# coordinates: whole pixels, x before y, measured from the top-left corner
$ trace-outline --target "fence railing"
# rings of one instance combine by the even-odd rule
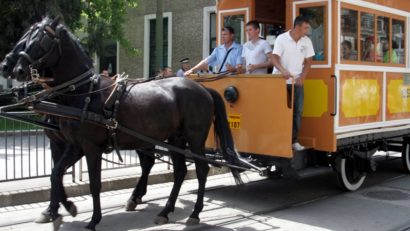
[[[50,143],[42,128],[29,124],[4,118],[0,118],[0,182],[50,176],[53,165],[51,154]],[[107,154],[103,154],[104,158],[110,161],[102,161],[102,169],[107,170],[125,168],[139,165],[138,156],[134,150],[120,151],[124,162],[120,165],[114,163],[119,163],[118,157],[115,153]],[[87,166],[84,158],[67,170],[66,173],[72,176],[73,181],[83,181],[83,174],[87,172]],[[20,116],[36,118],[39,119],[39,115],[32,112],[19,112]]]

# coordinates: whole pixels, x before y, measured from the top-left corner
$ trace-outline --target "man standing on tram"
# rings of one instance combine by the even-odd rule
[[[304,90],[303,83],[310,69],[312,61],[312,58],[315,54],[312,42],[309,37],[306,36],[309,30],[309,23],[308,19],[302,16],[295,17],[293,29],[281,35],[276,39],[273,51],[273,57],[272,59],[274,67],[273,74],[281,73],[287,80],[288,95],[291,93],[292,85],[292,77],[295,82],[293,99],[294,97],[294,104],[292,138],[292,148],[296,151],[300,151],[306,148],[299,144],[297,139],[299,130],[300,130],[302,117],[304,96]]]
[[[254,20],[250,21],[246,24],[246,31],[249,39],[250,40],[243,45],[242,57],[245,61],[244,65],[246,69],[246,74],[267,74],[268,68],[272,67],[272,50],[269,43],[265,40],[259,37],[260,29],[259,22]],[[242,65],[239,65],[239,68],[242,68]]]
[[[226,71],[235,72],[237,71],[236,66],[241,63],[242,45],[238,44],[234,41],[235,36],[233,27],[227,26],[222,29],[221,34],[221,39],[223,44],[214,49],[210,56],[209,56],[200,62],[195,66],[189,70],[185,72],[185,76],[187,76],[198,71],[203,70],[207,70],[209,66],[214,66],[218,67],[213,71],[218,73]]]

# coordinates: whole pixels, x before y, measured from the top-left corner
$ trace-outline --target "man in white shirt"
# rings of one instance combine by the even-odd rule
[[[246,74],[267,74],[268,68],[272,66],[272,60],[271,62],[272,54],[272,50],[269,44],[266,40],[259,38],[260,28],[259,23],[254,20],[250,21],[246,24],[246,31],[249,39],[250,40],[243,45],[242,56],[243,60],[245,60],[244,64],[246,69]],[[243,68],[242,65],[238,65],[239,68]]]
[[[295,151],[303,150],[304,148],[297,140],[298,133],[300,129],[303,109],[304,93],[303,82],[307,75],[310,69],[312,58],[315,54],[311,40],[306,35],[309,30],[309,20],[300,15],[294,19],[294,26],[292,30],[282,34],[276,39],[273,52],[273,57],[272,59],[274,67],[273,74],[281,73],[287,80],[287,84],[288,94],[290,94],[292,87],[292,77],[295,81],[294,94],[294,105],[292,139],[292,146]]]

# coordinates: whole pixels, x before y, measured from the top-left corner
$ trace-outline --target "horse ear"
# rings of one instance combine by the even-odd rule
[[[60,22],[61,18],[60,16],[57,16],[53,21],[50,26],[51,28],[56,29],[56,28]]]
[[[56,33],[52,27],[47,25],[44,27],[44,28],[47,33],[48,31],[49,35],[51,35],[53,37],[57,36],[56,35]]]

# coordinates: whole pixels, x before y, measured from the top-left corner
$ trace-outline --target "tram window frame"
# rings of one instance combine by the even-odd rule
[[[407,37],[406,34],[406,20],[396,19],[397,18],[392,18],[391,23],[391,39],[392,41],[391,46],[392,52],[393,54],[393,49],[399,49],[397,48],[393,48],[393,42],[394,36],[393,31],[394,33],[394,26],[393,28],[394,23],[393,21],[404,23],[402,25],[403,30],[402,33],[403,38],[402,36],[401,40],[402,44],[401,50],[402,48],[403,59],[400,59],[401,62],[395,63],[391,57],[391,62],[394,64],[400,64],[405,65],[407,60],[406,53],[407,46],[406,41]],[[399,56],[398,58],[400,58]]]
[[[407,26],[407,18],[402,16],[377,10],[366,8],[363,7],[345,3],[341,4],[341,10],[345,9],[348,10],[353,10],[358,12],[358,18],[357,22],[358,32],[357,36],[359,40],[358,45],[358,60],[346,60],[340,59],[340,63],[343,64],[368,65],[373,66],[381,66],[402,67],[406,67],[407,60],[407,56],[406,51],[408,45],[406,32]],[[389,62],[378,61],[377,55],[378,37],[378,29],[379,25],[378,18],[380,17],[384,17],[388,18],[389,22],[388,27],[388,45],[389,49],[388,53],[391,55],[392,49],[392,44],[393,30],[392,26],[393,20],[403,22],[403,45],[404,49],[403,58],[403,63],[393,63],[393,62],[390,56]],[[361,17],[362,13],[374,14],[375,20],[374,24],[375,28],[374,32],[375,44],[374,49],[375,55],[375,61],[362,61],[361,59],[362,55],[361,42],[362,33],[361,35]],[[341,14],[339,17],[339,23],[341,23]],[[340,36],[342,35],[342,31],[340,31]],[[339,56],[341,55],[339,52]]]
[[[353,40],[344,40],[340,39],[341,45],[342,46],[345,41],[349,41],[352,46],[352,43],[356,44],[354,48],[356,49],[354,49],[356,53],[353,57],[356,57],[353,59],[343,59],[342,56],[341,51],[338,51],[338,54],[340,58],[341,62],[349,64],[353,63],[357,63],[360,62],[359,59],[361,55],[360,49],[361,51],[360,36],[360,29],[359,25],[361,24],[357,24],[358,20],[360,17],[360,13],[357,9],[342,8],[341,13],[343,10],[352,11],[355,13],[357,22],[356,23],[356,28],[355,26],[356,34],[352,34]],[[340,38],[345,35],[342,30],[343,27],[341,27],[340,36]],[[342,19],[340,17],[340,23],[342,23]]]
[[[295,17],[301,15],[300,11],[302,10],[300,9],[308,8],[323,7],[323,21],[322,28],[323,26],[324,36],[323,53],[324,59],[322,60],[312,60],[312,65],[324,65],[329,65],[329,63],[331,59],[330,54],[331,56],[331,52],[329,49],[329,26],[328,3],[327,1],[325,2],[305,3],[301,2],[296,4],[295,6],[295,10],[296,14]]]
[[[224,20],[226,16],[243,16],[244,20],[242,31],[242,35],[239,34],[241,32],[235,31],[235,42],[237,42],[239,44],[244,44],[248,39],[247,40],[246,29],[246,24],[248,21],[248,12],[245,10],[239,10],[237,11],[221,12],[219,13],[219,17],[218,19],[221,25],[220,28],[224,28],[225,24],[225,20]],[[221,44],[220,45],[221,40],[221,34],[219,29],[218,33],[218,37],[217,41],[220,46]],[[237,39],[237,36],[239,35],[239,39]]]

